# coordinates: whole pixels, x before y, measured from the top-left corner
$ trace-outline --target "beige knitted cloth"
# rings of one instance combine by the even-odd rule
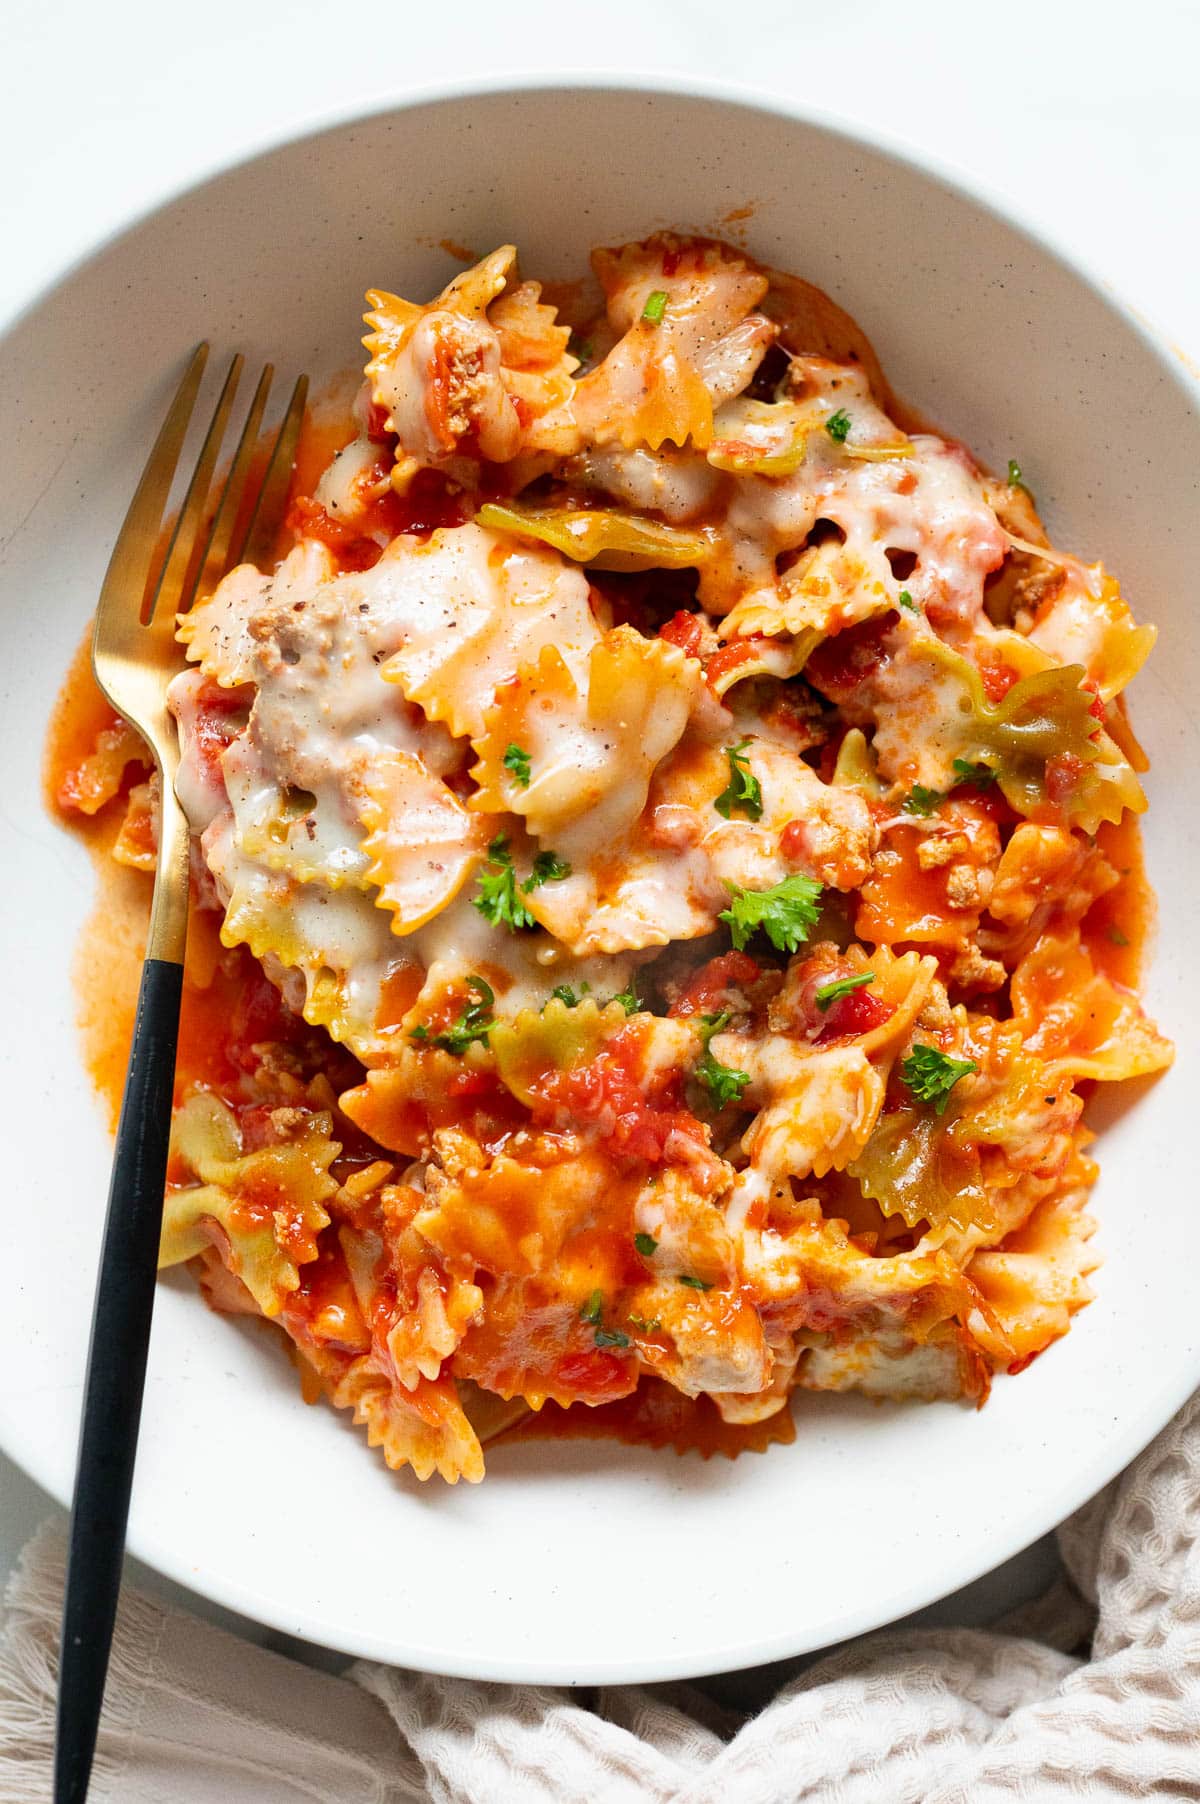
[[[343,1678],[317,1673],[132,1592],[122,1603],[92,1798],[96,1804],[387,1804],[430,1798],[441,1804],[794,1804],[989,1804],[990,1800],[1200,1799],[1200,1401],[1197,1397],[1123,1476],[1061,1528],[1059,1542],[1071,1580],[992,1631],[897,1631],[866,1638],[809,1667],[748,1723],[721,1723],[703,1694],[685,1687],[623,1688],[586,1694],[448,1680],[361,1664]],[[48,1798],[54,1656],[62,1578],[62,1537],[43,1530],[26,1551],[12,1586],[0,1674],[0,1804],[32,1804]]]

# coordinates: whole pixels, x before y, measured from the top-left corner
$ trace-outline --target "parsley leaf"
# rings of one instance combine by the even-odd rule
[[[643,1005],[637,994],[632,982],[624,991],[620,992],[609,998],[609,1002],[620,1003],[628,1016],[641,1010]]]
[[[476,878],[480,894],[473,899],[473,904],[493,926],[509,926],[513,932],[534,928],[534,918],[520,899],[507,839],[504,835],[497,835],[490,844],[488,850],[488,863]]]
[[[518,887],[507,837],[499,834],[488,846],[488,863],[476,878],[480,894],[473,899],[475,907],[495,926],[506,925],[513,931],[527,930],[537,925],[534,918],[521,899],[549,881],[559,881],[570,875],[571,866],[552,852],[542,851],[535,856],[530,876]]]
[[[1108,928],[1106,936],[1109,942],[1120,949],[1130,946],[1130,941],[1126,934],[1118,927],[1113,925]]]
[[[1010,458],[1007,465],[1007,482],[1009,487],[1025,487],[1021,467],[1015,460]]]
[[[840,407],[836,412],[825,421],[825,429],[830,438],[838,444],[844,444],[848,436],[852,423],[850,416]]]
[[[915,784],[901,806],[904,812],[925,817],[930,816],[943,797],[940,791],[919,784]]]
[[[961,1078],[977,1070],[976,1061],[956,1059],[927,1044],[916,1044],[901,1066],[901,1078],[916,1099],[933,1104],[939,1117],[945,1111],[951,1091]]]
[[[696,1276],[689,1274],[681,1273],[676,1276],[679,1283],[693,1289],[700,1291],[708,1291],[713,1287],[711,1283],[703,1280]]]
[[[585,981],[581,984],[578,995],[571,986],[564,984],[555,987],[552,992],[552,997],[559,999],[569,1008],[575,1008],[582,998],[590,993],[590,984]]]
[[[707,1088],[718,1108],[732,1102],[739,1102],[743,1092],[751,1080],[749,1073],[721,1064],[711,1052],[709,1042],[728,1022],[730,1014],[726,1011],[719,1014],[702,1015],[701,1022],[704,1050],[694,1069],[694,1076]]]
[[[732,1102],[739,1102],[745,1089],[751,1081],[749,1073],[721,1064],[707,1048],[695,1067],[695,1075],[709,1092],[718,1107],[723,1107]]]
[[[604,1299],[601,1289],[595,1289],[579,1311],[580,1319],[590,1324],[594,1330],[593,1338],[596,1348],[628,1348],[631,1344],[628,1336],[618,1330],[606,1330],[602,1325]]]
[[[900,606],[915,613],[919,613],[920,610],[913,598],[910,591],[905,588],[899,591],[898,599]]]
[[[730,770],[730,781],[727,787],[714,801],[714,807],[727,821],[736,809],[752,820],[758,820],[762,815],[763,803],[760,783],[750,770],[744,754],[751,741],[745,738],[738,745],[725,748]]]
[[[637,1232],[634,1237],[634,1244],[637,1251],[644,1257],[651,1257],[657,1249],[658,1242],[655,1238],[645,1232]]]
[[[561,859],[553,851],[540,851],[535,855],[530,876],[521,886],[522,893],[528,895],[545,883],[551,881],[560,881],[570,876],[572,867],[569,863]]]
[[[956,757],[953,761],[953,770],[959,783],[964,784],[968,783],[981,790],[986,788],[997,780],[998,772],[985,763],[970,761]]]
[[[734,948],[742,951],[755,931],[761,929],[778,951],[795,952],[819,917],[819,899],[823,888],[816,880],[796,873],[766,890],[747,890],[725,882],[732,898],[731,907],[720,914],[719,919],[728,925]]]
[[[653,290],[647,298],[641,316],[643,320],[656,325],[661,322],[665,312],[668,298],[666,291],[660,290]]]
[[[828,1012],[832,1005],[843,997],[872,983],[875,975],[872,971],[831,981],[818,987],[814,998],[819,1010],[824,1013]]]
[[[531,759],[530,754],[514,743],[510,743],[503,756],[502,764],[513,776],[520,788],[528,788],[531,778]]]
[[[496,1024],[490,1012],[495,1000],[493,989],[480,977],[472,974],[467,980],[467,990],[475,994],[476,1000],[466,1003],[458,1018],[449,1029],[432,1037],[432,1044],[456,1056],[461,1056],[472,1042],[486,1040],[491,1029]]]

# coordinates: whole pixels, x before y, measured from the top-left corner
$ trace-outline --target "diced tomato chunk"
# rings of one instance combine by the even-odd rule
[[[899,615],[891,611],[877,619],[863,622],[833,635],[816,648],[805,665],[805,676],[815,687],[834,701],[846,700],[885,660],[884,641],[897,622]]]
[[[719,1012],[719,1004],[729,988],[743,988],[761,975],[761,968],[755,959],[743,951],[729,951],[709,961],[693,973],[671,1007],[670,1014],[677,1018],[699,1014]]]
[[[861,988],[841,996],[831,1004],[818,1038],[819,1043],[843,1037],[855,1037],[868,1033],[891,1017],[895,1011],[894,1007],[869,993],[867,989]]]
[[[703,629],[700,617],[685,610],[679,610],[661,627],[659,636],[683,650],[688,656],[699,657],[703,637]]]
[[[631,1359],[622,1359],[605,1349],[567,1354],[558,1361],[556,1375],[558,1385],[562,1391],[574,1394],[578,1401],[593,1404],[627,1395],[634,1389],[637,1379],[637,1367]]]

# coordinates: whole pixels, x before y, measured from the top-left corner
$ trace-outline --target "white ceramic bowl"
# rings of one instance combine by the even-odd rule
[[[184,194],[81,263],[0,342],[7,471],[0,493],[0,647],[4,970],[5,1300],[0,1316],[0,1443],[58,1497],[67,1498],[110,1149],[77,1057],[69,963],[93,887],[87,857],[43,813],[38,774],[47,713],[95,598],[112,541],[185,352],[198,338],[318,374],[355,362],[361,293],[371,283],[423,297],[450,273],[439,239],[486,250],[510,238],[537,275],[579,272],[589,247],[671,224],[719,233],[724,215],[753,202],[745,238],[756,255],[821,283],[866,327],[897,389],[998,467],[1015,454],[1035,485],[1057,542],[1106,559],[1163,637],[1132,702],[1154,760],[1147,845],[1162,912],[1149,1001],[1180,1046],[1174,1071],[1107,1110],[1098,1201],[1105,1266],[1072,1334],[975,1414],[958,1406],[880,1407],[847,1398],[801,1400],[797,1444],[727,1464],[586,1441],[493,1451],[483,1487],[448,1489],[391,1475],[343,1417],[301,1402],[292,1370],[263,1334],[206,1312],[189,1283],[167,1282],[159,1296],[129,1544],[138,1555],[199,1592],[301,1637],[427,1669],[499,1679],[603,1682],[689,1675],[788,1655],[885,1622],[970,1580],[1059,1521],[1142,1447],[1200,1380],[1200,1320],[1192,1255],[1200,967],[1187,933],[1199,875],[1194,835],[1200,663],[1192,610],[1200,550],[1196,392],[1179,363],[1107,295],[988,205],[899,155],[772,104],[615,84],[472,92],[411,105],[282,145]]]

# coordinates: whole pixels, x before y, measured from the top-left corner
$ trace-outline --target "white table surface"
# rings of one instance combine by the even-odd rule
[[[1200,360],[1200,7],[1192,0],[1039,0],[970,7],[961,0],[762,0],[752,9],[718,0],[606,0],[586,10],[534,0],[420,6],[413,0],[357,12],[319,0],[207,0],[201,9],[137,0],[4,0],[0,62],[0,156],[6,169],[0,325],[77,257],[136,213],[214,168],[303,127],[466,77],[604,68],[720,79],[783,95],[895,136],[976,182],[1107,280],[1185,352]],[[1046,1541],[924,1616],[938,1620],[980,1621],[1042,1586],[1055,1558]],[[0,1575],[8,1573],[34,1525],[58,1507],[0,1454]],[[259,1640],[283,1640],[218,1612],[206,1611]],[[185,1595],[140,1572],[139,1579],[179,1597]]]

